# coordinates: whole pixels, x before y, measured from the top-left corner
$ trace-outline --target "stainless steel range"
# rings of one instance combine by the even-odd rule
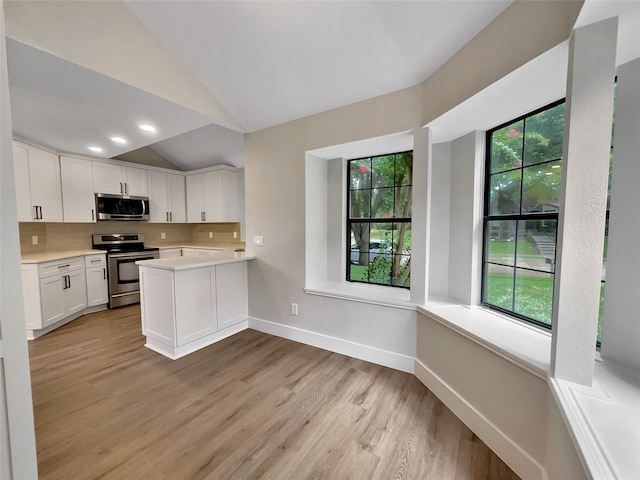
[[[159,248],[144,248],[144,234],[94,234],[92,238],[93,248],[107,251],[109,303],[108,307],[113,308],[140,302],[139,270],[136,261],[159,258]]]

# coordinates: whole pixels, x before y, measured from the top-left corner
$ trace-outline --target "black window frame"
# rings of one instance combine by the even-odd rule
[[[526,134],[526,119],[566,103],[566,99],[562,98],[495,127],[486,132],[485,159],[485,171],[483,201],[482,258],[481,269],[481,305],[526,322],[548,330],[552,329],[553,308],[555,289],[555,266],[550,273],[553,277],[552,309],[552,318],[548,324],[544,322],[515,311],[516,295],[517,270],[541,271],[534,269],[530,269],[517,265],[516,261],[518,257],[517,236],[519,229],[519,222],[525,222],[529,220],[552,220],[556,222],[556,230],[554,260],[555,262],[557,251],[557,231],[559,215],[559,211],[545,213],[541,212],[522,212],[522,200],[523,184],[522,178],[525,168],[544,165],[563,160],[562,153],[559,158],[548,159],[542,162],[527,166],[524,161],[525,142],[523,141],[521,157],[522,161],[521,165],[510,170],[506,170],[493,173],[498,174],[517,170],[521,171],[520,192],[520,214],[506,214],[490,215],[491,189],[491,167],[492,137],[493,133],[517,122],[524,120],[523,136]],[[514,270],[512,290],[512,306],[511,310],[486,302],[488,264],[500,265],[488,260],[487,231],[491,221],[516,221],[516,232],[513,258],[514,262],[513,266]]]
[[[394,216],[386,218],[373,217],[363,218],[351,218],[351,211],[350,206],[351,180],[350,167],[350,163],[370,159],[372,162],[375,158],[408,154],[413,155],[414,150],[403,150],[349,159],[346,162],[346,213],[346,243],[345,247],[346,255],[346,259],[345,278],[347,282],[378,286],[397,288],[410,289],[410,285],[405,285],[393,284],[391,276],[388,283],[384,283],[360,280],[351,278],[351,240],[352,224],[364,223],[373,224],[388,223],[392,225],[391,231],[394,231],[393,226],[394,223],[408,223],[410,226],[412,222],[412,216],[406,217],[398,217]],[[400,186],[393,185],[394,190],[401,187],[411,187],[411,205],[413,200],[412,182],[413,178],[413,171],[411,177],[411,182]],[[411,254],[405,254],[396,252],[392,250],[387,254],[385,251],[384,255],[408,257],[410,262]],[[370,185],[368,190],[375,190],[376,186]],[[394,175],[395,177],[396,161],[394,158]],[[391,211],[396,212],[395,204]],[[409,274],[409,284],[410,282],[410,272]],[[369,242],[371,245],[371,238]]]

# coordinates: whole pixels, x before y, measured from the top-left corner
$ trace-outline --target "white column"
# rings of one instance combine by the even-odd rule
[[[638,305],[638,296],[640,292],[640,214],[638,210],[640,203],[640,58],[618,67],[616,111],[614,138],[614,154],[611,191],[607,269],[601,353],[602,357],[640,370],[640,309]]]
[[[558,229],[558,246],[554,296],[553,334],[551,360],[551,372],[555,378],[591,386],[594,366],[607,194],[617,34],[617,18],[612,18],[574,30],[570,41],[563,158],[563,177]]]
[[[410,301],[416,304],[425,305],[428,299],[428,279],[430,224],[432,152],[432,137],[430,129],[426,127],[414,130],[412,190],[412,227],[411,284]]]
[[[449,243],[449,297],[467,305],[477,305],[480,300],[482,215],[483,195],[483,176],[485,132],[474,131],[451,142],[451,173]]]

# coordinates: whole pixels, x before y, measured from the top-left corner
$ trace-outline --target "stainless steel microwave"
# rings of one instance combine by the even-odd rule
[[[149,220],[149,199],[146,197],[123,195],[95,193],[96,213],[96,217],[98,221],[107,220],[129,220],[134,221]]]

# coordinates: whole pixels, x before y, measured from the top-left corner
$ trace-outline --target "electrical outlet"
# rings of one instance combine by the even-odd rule
[[[209,238],[212,239],[213,237],[213,232],[209,232]]]
[[[298,304],[294,303],[291,303],[291,315],[296,316],[298,316]]]
[[[32,244],[34,245],[38,245],[38,237],[37,235],[33,235],[32,238]]]
[[[233,234],[233,238],[236,239],[237,239],[237,231],[234,231]]]
[[[166,234],[165,232],[161,232],[160,236],[162,240],[166,239]]]
[[[253,245],[256,246],[263,246],[264,244],[263,236],[259,235],[253,237]]]

